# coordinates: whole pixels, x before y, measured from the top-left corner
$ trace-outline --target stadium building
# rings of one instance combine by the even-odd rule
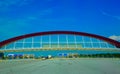
[[[93,34],[86,33],[82,32],[66,31],[50,31],[46,32],[43,32],[28,34],[12,38],[9,39],[4,41],[0,42],[0,51],[2,55],[4,52],[4,56],[10,56],[14,55],[16,57],[21,57],[22,55],[26,55],[30,56],[30,55],[35,57],[39,57],[46,56],[50,55],[54,57],[60,57],[64,56],[65,57],[69,55],[80,54],[93,54],[110,53],[119,53],[120,49],[120,42],[114,40],[101,36]]]

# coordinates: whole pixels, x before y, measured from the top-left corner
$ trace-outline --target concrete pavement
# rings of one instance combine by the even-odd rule
[[[14,60],[0,61],[0,74],[120,74],[120,59],[116,59],[104,58],[75,58],[71,59],[57,59],[41,60]]]

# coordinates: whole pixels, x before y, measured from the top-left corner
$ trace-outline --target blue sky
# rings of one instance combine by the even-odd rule
[[[64,30],[77,31],[91,33],[101,35],[107,37],[111,36],[115,38],[115,37],[119,37],[116,39],[120,40],[120,0],[0,0],[0,41],[16,36],[17,36],[30,33],[46,31],[60,30]]]

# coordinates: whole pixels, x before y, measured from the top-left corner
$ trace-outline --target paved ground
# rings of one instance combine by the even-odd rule
[[[0,74],[120,74],[120,59],[116,59],[102,58],[101,59],[95,58],[89,58],[91,59],[85,58],[82,58],[78,59],[59,59],[43,60],[14,60],[4,61],[0,61]]]

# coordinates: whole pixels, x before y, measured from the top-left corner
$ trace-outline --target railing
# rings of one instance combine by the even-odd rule
[[[120,49],[118,48],[26,48],[22,49],[13,49],[15,50],[12,49],[0,50],[0,52],[23,52],[36,51],[45,50],[43,51],[48,50],[91,50],[98,51],[102,51],[115,52],[120,52]]]

